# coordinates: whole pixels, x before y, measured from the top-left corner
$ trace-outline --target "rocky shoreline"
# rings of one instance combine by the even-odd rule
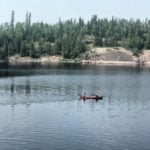
[[[123,48],[116,49],[112,48],[94,48],[89,51],[88,51],[84,54],[83,54],[82,58],[78,59],[63,59],[63,57],[59,56],[43,56],[39,58],[24,57],[16,56],[9,57],[8,60],[2,61],[0,61],[1,62],[7,62],[10,64],[23,64],[38,63],[45,64],[52,63],[50,64],[59,63],[72,63],[91,64],[97,64],[112,65],[131,66],[142,65],[146,66],[150,66],[150,51],[148,50],[143,51],[143,53],[138,56],[140,57],[136,57],[132,55],[132,52]]]
[[[79,60],[68,59],[64,59],[61,57],[55,56],[51,56],[53,57],[42,57],[37,59],[28,57],[18,57],[20,58],[11,57],[7,62],[12,65],[19,64],[27,64],[34,63],[49,64],[66,63],[72,63],[89,64],[93,64],[106,65],[110,65],[127,66],[135,66],[139,65],[150,66],[150,61],[147,61],[145,62],[138,59],[133,61],[116,61],[106,60],[108,61],[104,60],[94,60],[86,59],[88,60],[82,59],[83,60],[77,59]],[[4,60],[3,62],[5,62]]]
[[[82,59],[82,63],[89,64],[98,64],[115,65],[121,65],[130,66],[141,65],[150,66],[150,50],[143,50],[143,54],[142,52],[139,56],[133,56],[131,50],[127,50],[124,48],[120,47],[116,48],[110,47],[101,48],[97,47],[98,48],[94,48],[87,52],[86,51],[84,58],[86,59]]]
[[[38,58],[24,57],[20,57],[12,56],[14,57],[10,57],[8,60],[8,63],[11,64],[20,64],[35,63],[58,63],[62,61],[64,59],[62,57],[58,56],[45,56]]]

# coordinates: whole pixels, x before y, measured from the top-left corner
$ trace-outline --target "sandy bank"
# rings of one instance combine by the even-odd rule
[[[101,61],[103,60],[97,61],[83,60],[82,59],[82,63],[85,64],[102,64],[111,65],[115,65],[128,66],[132,65],[133,66],[138,64],[133,61]]]
[[[9,57],[8,62],[11,64],[17,64],[36,63],[40,63],[44,64],[51,63],[74,63],[93,64],[98,64],[115,65],[128,66],[139,65],[143,65],[150,66],[150,50],[144,50],[142,54],[138,57],[133,56],[131,51],[129,50],[127,50],[121,47],[115,48],[107,47],[103,48],[96,47],[98,48],[94,48],[88,51],[83,55],[82,59],[63,59],[63,57],[59,56],[43,56],[39,58],[22,57],[18,56]]]
[[[12,56],[14,57],[10,57],[8,61],[10,64],[25,63],[58,63],[62,61],[64,59],[62,57],[58,56],[45,56],[38,58],[24,57]]]
[[[129,50],[124,49],[126,48],[119,47],[115,48],[109,47],[102,48],[96,47],[98,48],[94,48],[86,52],[83,58],[82,63],[95,64],[102,64],[119,65],[150,65],[150,50],[144,50],[142,54],[138,57],[133,56],[132,52]]]

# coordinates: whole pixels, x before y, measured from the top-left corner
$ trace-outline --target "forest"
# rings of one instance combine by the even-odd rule
[[[93,47],[123,47],[132,51],[135,56],[142,52],[143,49],[150,49],[150,21],[146,18],[143,22],[139,19],[133,20],[135,19],[126,20],[128,19],[120,19],[113,17],[110,19],[104,18],[100,18],[96,15],[93,15],[89,21],[85,21],[81,18],[77,19],[70,19],[63,22],[60,17],[57,23],[51,24],[40,22],[31,22],[32,15],[28,12],[26,13],[24,22],[15,22],[15,13],[13,10],[10,17],[10,22],[0,24],[0,59],[3,60],[8,58],[11,56],[18,55],[22,57],[28,56],[33,58],[37,58],[41,56],[54,55],[58,55],[64,58],[68,58],[72,59],[80,57],[84,53],[88,50]]]

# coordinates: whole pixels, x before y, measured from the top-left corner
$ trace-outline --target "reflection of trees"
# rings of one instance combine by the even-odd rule
[[[11,85],[10,86],[10,90],[13,95],[14,93],[14,79],[12,77]]]
[[[17,94],[21,95],[19,94],[24,95],[25,94],[26,95],[30,95],[31,93],[31,87],[30,80],[26,80],[26,82],[21,84],[21,86],[19,83],[19,85],[15,83],[15,81],[12,77],[10,87],[10,93],[13,95],[19,95]],[[6,86],[5,90],[8,91],[8,89]]]
[[[25,84],[25,91],[26,95],[30,95],[31,93],[31,87],[30,80],[27,80]]]
[[[81,86],[75,86],[67,84],[68,85],[59,85],[55,84],[49,85],[35,85],[37,84],[31,85],[31,81],[29,79],[24,82],[17,84],[13,78],[11,80],[10,87],[6,86],[5,89],[6,92],[10,91],[11,95],[14,96],[20,95],[25,96],[30,96],[31,94],[40,95],[56,95],[60,96],[62,95],[66,96],[74,94],[75,95],[80,95],[83,89],[83,87]]]

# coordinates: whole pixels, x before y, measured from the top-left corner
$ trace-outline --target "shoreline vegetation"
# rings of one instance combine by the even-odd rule
[[[95,64],[110,65],[129,66],[142,65],[146,66],[150,66],[150,50],[144,50],[143,53],[138,56],[133,56],[132,52],[121,47],[115,48],[111,47],[99,48],[101,47],[97,47],[90,50],[83,54],[84,55],[80,58],[74,59],[65,59],[61,56],[44,56],[37,58],[25,57],[17,56],[19,55],[9,57],[7,60],[1,61],[2,62],[6,62],[10,64],[25,64],[36,63],[47,64],[52,63],[50,64],[63,63],[71,63],[90,64]]]
[[[150,48],[150,20],[146,18],[144,22],[139,19],[133,20],[135,19],[126,20],[128,19],[120,19],[112,17],[111,19],[104,18],[100,18],[99,19],[97,15],[93,15],[90,20],[85,22],[83,18],[75,19],[70,19],[63,22],[59,17],[59,21],[55,24],[50,24],[42,22],[32,22],[32,17],[31,13],[27,12],[24,22],[15,22],[15,13],[16,12],[12,11],[9,24],[8,22],[0,24],[0,62],[17,63],[30,63],[34,62],[47,63],[76,63],[99,64],[103,64],[136,65],[150,65],[150,56],[149,52]]]

